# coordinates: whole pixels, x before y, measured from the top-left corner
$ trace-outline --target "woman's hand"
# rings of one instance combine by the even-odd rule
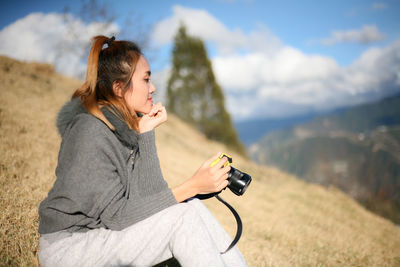
[[[205,161],[192,177],[186,181],[182,184],[172,190],[173,193],[178,202],[183,201],[200,193],[207,193],[218,192],[225,188],[228,184],[227,178],[231,167],[228,165],[223,167],[227,161],[227,157],[223,157],[219,162],[212,167],[210,167],[211,163],[219,157],[221,153],[219,152],[212,157]]]
[[[154,129],[161,124],[167,120],[167,112],[165,108],[162,104],[161,101],[153,106],[151,110],[148,114],[144,114],[139,120],[138,127],[139,133],[143,133]]]
[[[227,161],[227,157],[223,157],[219,162],[212,167],[210,167],[211,163],[219,157],[221,153],[218,153],[204,162],[201,166],[190,179],[193,183],[193,184],[197,189],[199,193],[207,193],[216,192],[220,191],[228,185],[228,180],[227,182],[228,175],[229,170],[230,172],[230,166],[223,167]]]

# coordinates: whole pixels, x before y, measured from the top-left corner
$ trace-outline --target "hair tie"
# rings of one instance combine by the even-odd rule
[[[106,42],[108,46],[109,47],[110,47],[112,43],[115,39],[115,36],[113,36],[107,41]]]

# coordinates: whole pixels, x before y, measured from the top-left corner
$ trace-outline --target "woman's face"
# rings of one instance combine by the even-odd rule
[[[151,74],[150,67],[146,59],[141,55],[137,63],[135,71],[132,77],[130,85],[124,95],[124,98],[131,112],[142,113],[146,114],[150,112],[153,105],[152,95],[156,90],[150,79]]]

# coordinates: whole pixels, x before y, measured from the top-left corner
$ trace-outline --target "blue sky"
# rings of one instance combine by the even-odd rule
[[[400,12],[400,0],[370,1],[353,0],[343,1],[275,1],[240,0],[172,1],[105,1],[117,18],[109,31],[118,33],[123,30],[125,18],[130,18],[150,27],[145,29],[150,38],[149,60],[155,74],[153,78],[160,92],[159,96],[162,100],[170,64],[172,40],[179,21],[184,21],[190,34],[198,36],[205,41],[216,76],[226,95],[226,104],[234,119],[268,118],[287,117],[328,110],[375,100],[400,91],[400,19],[396,18]],[[78,53],[84,54],[83,46],[95,32],[93,22],[79,20],[77,13],[81,5],[80,1],[15,1],[1,1],[0,32],[0,53],[22,60],[44,61],[55,64],[57,70],[68,75],[77,75],[74,71],[84,68],[79,60],[72,55],[61,57],[52,50],[60,47],[60,39],[65,47],[72,43]],[[61,33],[65,30],[59,18],[65,5],[70,7],[71,20],[79,22],[76,28],[80,40],[73,42],[73,38]],[[26,44],[31,44],[28,54]]]

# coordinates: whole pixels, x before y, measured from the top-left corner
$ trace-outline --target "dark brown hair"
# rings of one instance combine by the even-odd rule
[[[128,41],[116,41],[105,36],[97,36],[93,38],[93,43],[89,54],[87,68],[85,83],[73,93],[73,98],[80,97],[83,105],[92,115],[98,118],[108,125],[112,130],[114,127],[105,117],[99,107],[104,107],[108,108],[113,107],[117,109],[122,117],[131,129],[137,130],[137,115],[130,112],[124,98],[115,95],[113,88],[113,82],[119,82],[125,91],[129,86],[138,61],[142,53],[140,49],[135,43]],[[103,48],[104,44],[108,47]]]

